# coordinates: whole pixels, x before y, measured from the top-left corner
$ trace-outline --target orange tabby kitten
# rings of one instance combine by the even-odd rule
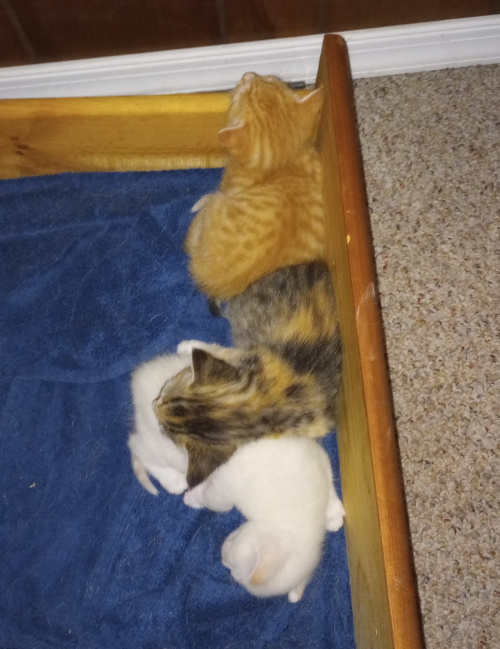
[[[254,281],[282,267],[317,260],[324,259],[324,224],[321,168],[318,154],[313,145],[323,101],[323,91],[317,88],[302,99],[279,78],[246,72],[233,92],[225,126],[218,134],[219,140],[229,153],[228,162],[218,191],[202,197],[192,209],[197,212],[186,237],[185,248],[190,256],[190,271],[199,287],[212,298],[226,300],[240,294]]]

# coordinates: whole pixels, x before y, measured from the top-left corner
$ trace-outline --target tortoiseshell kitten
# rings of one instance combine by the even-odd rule
[[[341,363],[341,341],[331,276],[326,265],[319,261],[282,268],[254,282],[241,294],[224,304],[224,314],[230,321],[235,348],[227,348],[195,341],[180,343],[178,353],[192,352],[192,368],[166,382],[154,404],[155,412],[163,432],[188,451],[187,483],[191,488],[202,482],[216,468],[230,457],[239,446],[259,438],[296,435],[315,438],[325,436],[336,424],[335,402],[340,383]]]

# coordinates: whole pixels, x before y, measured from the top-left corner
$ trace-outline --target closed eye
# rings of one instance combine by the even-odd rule
[[[182,405],[175,405],[177,406],[173,406],[171,410],[171,414],[176,417],[183,417],[186,415],[187,411],[186,407]]]

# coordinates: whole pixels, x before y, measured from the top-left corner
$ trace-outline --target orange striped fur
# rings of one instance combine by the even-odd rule
[[[323,100],[323,90],[317,89],[302,99],[278,78],[246,73],[233,92],[225,127],[219,133],[219,140],[228,151],[228,162],[218,191],[201,198],[192,210],[197,211],[185,240],[185,248],[190,256],[190,271],[197,285],[211,297],[225,301],[242,292],[254,281],[282,267],[317,260],[324,259],[324,222],[321,166],[314,142]]]

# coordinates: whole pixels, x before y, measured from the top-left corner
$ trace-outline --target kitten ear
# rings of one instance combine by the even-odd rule
[[[198,348],[193,348],[192,353],[192,359],[193,383],[216,382],[229,382],[238,380],[240,376],[239,370],[232,365],[214,356],[205,350]]]
[[[305,97],[297,100],[300,108],[300,113],[306,136],[310,137],[315,134],[324,100],[324,91],[321,86],[310,93]]]
[[[248,567],[253,560],[253,566],[248,574],[249,576],[249,583],[253,586],[262,586],[272,579],[283,566],[288,558],[283,536],[280,533],[270,533],[261,535],[253,557],[252,561],[248,557]]]
[[[218,446],[214,446],[195,440],[190,439],[185,444],[188,456],[187,482],[190,489],[202,483],[216,469],[223,464],[228,461],[237,448],[231,445]]]
[[[225,127],[218,132],[218,140],[221,145],[231,151],[239,150],[246,144],[247,134],[247,128],[245,124],[238,125]]]

